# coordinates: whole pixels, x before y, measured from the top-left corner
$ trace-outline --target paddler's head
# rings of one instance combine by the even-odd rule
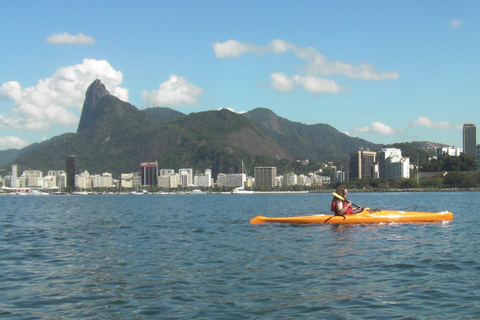
[[[348,193],[347,189],[346,189],[343,187],[339,187],[336,192],[339,195],[344,198],[346,198],[346,197]]]

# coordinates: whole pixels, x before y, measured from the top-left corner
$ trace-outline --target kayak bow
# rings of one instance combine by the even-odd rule
[[[396,222],[433,222],[450,221],[453,219],[453,215],[450,211],[436,212],[424,212],[404,211],[382,210],[374,210],[367,209],[357,214],[352,214],[343,216],[327,215],[295,216],[297,217],[271,217],[257,216],[250,221],[251,224],[257,224],[271,222],[293,224],[316,224],[320,223],[337,224],[352,224],[373,223]]]

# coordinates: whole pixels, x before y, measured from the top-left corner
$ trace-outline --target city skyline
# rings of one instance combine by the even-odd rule
[[[480,35],[480,26],[475,23],[480,10],[478,1],[421,1],[384,2],[284,1],[243,1],[176,2],[119,1],[113,6],[105,2],[82,1],[82,6],[72,2],[53,1],[49,2],[3,2],[0,18],[10,31],[3,33],[0,44],[3,55],[0,82],[0,150],[23,147],[68,132],[76,132],[86,89],[93,80],[100,78],[111,94],[142,109],[153,106],[169,107],[185,113],[226,108],[241,112],[261,107],[270,109],[281,117],[307,124],[326,123],[347,134],[380,144],[428,140],[462,148],[462,125],[480,119],[477,71],[479,67],[476,55],[480,45],[475,39]]]

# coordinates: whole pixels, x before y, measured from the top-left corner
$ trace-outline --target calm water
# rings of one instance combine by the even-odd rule
[[[441,192],[436,193],[380,193],[372,194],[350,193],[349,198],[358,204],[374,208],[427,211],[451,210],[455,215],[452,223],[362,225],[346,226],[324,225],[297,226],[276,224],[250,225],[248,220],[257,215],[277,216],[317,214],[328,211],[331,194],[195,195],[28,196],[0,196],[0,318],[15,319],[266,319],[376,319],[380,318],[413,319],[478,319],[480,314],[480,220],[479,216],[480,192]]]

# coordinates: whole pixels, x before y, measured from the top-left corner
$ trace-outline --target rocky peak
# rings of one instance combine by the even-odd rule
[[[96,119],[96,114],[97,104],[100,99],[104,96],[109,94],[109,93],[99,79],[96,79],[88,88],[86,92],[86,97],[84,103],[80,120],[77,132],[80,132],[90,128],[94,123]]]

